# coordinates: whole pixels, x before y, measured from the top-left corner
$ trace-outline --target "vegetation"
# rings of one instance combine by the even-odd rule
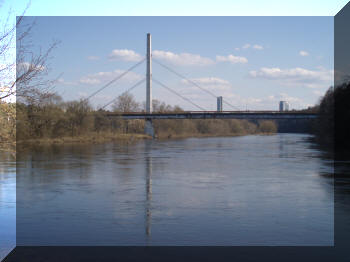
[[[58,44],[58,41],[54,41],[45,49],[31,44],[31,33],[34,26],[34,21],[29,18],[25,18],[24,15],[30,3],[30,0],[22,15],[16,16],[9,9],[6,16],[0,16],[0,55],[1,59],[0,68],[0,150],[7,150],[14,151],[16,143],[16,105],[10,102],[16,100],[26,104],[39,103],[48,97],[55,81],[48,80],[46,77],[50,69],[49,62],[52,51]],[[4,7],[3,0],[0,5],[0,9]],[[7,10],[2,10],[4,14]]]
[[[144,120],[123,120],[119,117],[110,118],[105,115],[107,111],[101,110],[94,110],[86,100],[63,102],[60,96],[52,94],[44,99],[39,103],[17,103],[17,133],[15,126],[14,105],[10,104],[2,104],[3,108],[7,108],[7,110],[12,110],[11,121],[7,120],[5,113],[1,114],[2,118],[1,124],[7,127],[1,129],[1,141],[9,140],[14,141],[16,137],[18,143],[52,143],[99,142],[115,140],[131,140],[148,138],[144,134]],[[269,121],[262,121],[258,123],[254,123],[244,120],[220,120],[211,119],[207,120],[153,120],[156,136],[159,138],[175,138],[195,136],[226,136],[265,133],[273,133],[277,131],[276,123]],[[125,94],[118,98],[113,106],[114,112],[124,112],[134,110],[140,110],[140,106],[136,103],[131,95]],[[154,112],[178,112],[183,110],[177,106],[173,107],[161,102],[153,100]]]
[[[0,150],[9,149],[13,149],[15,145],[16,125],[16,111],[15,104],[5,103],[1,103],[0,101]]]
[[[257,124],[250,122],[246,120],[238,120],[234,119],[222,120],[215,119],[191,120],[187,119],[185,120],[154,120],[154,125],[156,136],[159,138],[173,138],[194,137],[217,136],[233,136],[255,134],[267,134],[276,133],[277,127],[275,123],[271,121],[262,121]],[[269,126],[272,125],[270,129],[265,127]]]
[[[327,91],[325,95],[321,100],[319,106],[319,117],[315,127],[315,132],[317,140],[321,145],[330,148],[336,147],[335,148],[337,152],[350,150],[350,141],[348,137],[350,133],[350,129],[348,124],[350,113],[350,107],[349,103],[350,99],[350,82],[346,82],[341,85],[334,88],[332,87]]]
[[[318,108],[318,118],[315,124],[314,130],[316,137],[318,143],[323,146],[327,147],[332,148],[334,144],[334,90],[332,86],[326,93],[320,101]]]
[[[45,94],[50,92],[56,80],[48,80],[46,77],[50,70],[50,55],[60,42],[56,40],[49,44],[47,50],[38,46],[34,47],[31,42],[31,35],[34,24],[33,19],[23,16],[30,4],[30,0],[22,15],[14,17],[12,12],[8,9],[8,17],[0,16],[0,55],[1,59],[0,76],[0,101],[13,100],[15,95],[18,100],[29,101],[33,101]],[[1,2],[0,9],[3,7]]]

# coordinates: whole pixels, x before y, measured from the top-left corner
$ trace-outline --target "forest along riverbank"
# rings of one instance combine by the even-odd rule
[[[124,120],[119,117],[111,118],[106,117],[106,110],[96,110],[85,100],[64,102],[57,94],[47,94],[36,103],[28,104],[17,102],[18,104],[0,103],[0,150],[6,150],[15,151],[16,137],[18,142],[53,144],[62,143],[95,143],[113,141],[131,141],[148,138],[144,135],[144,120]],[[253,123],[245,120],[206,120],[157,120],[153,121],[156,136],[161,139],[197,137],[226,136],[236,136],[256,134],[277,133],[277,126],[275,122],[265,121]],[[333,149],[335,139],[337,151],[349,151],[349,146],[346,137],[349,132],[345,126],[337,125],[338,136],[334,136],[334,122],[336,117],[338,124],[347,123],[346,118],[347,98],[350,93],[350,83],[346,83],[335,88],[330,88],[318,104],[301,111],[318,113],[318,118],[313,125],[312,132],[315,136],[316,142],[329,150]],[[134,99],[131,95],[127,94],[119,96],[112,108],[112,112],[124,112],[143,111],[142,107]],[[171,106],[156,100],[152,101],[154,113],[184,112],[179,106]],[[338,101],[336,109],[333,101]]]
[[[0,109],[0,150],[14,152],[19,148],[40,144],[44,145],[57,144],[71,144],[84,143],[91,144],[111,142],[128,143],[152,138],[144,134],[145,120],[124,120],[120,117],[108,118],[104,111],[96,111],[85,100],[66,102],[62,102],[59,97],[53,95],[37,104],[12,104],[2,103]],[[226,119],[228,120],[208,119],[199,120],[189,119],[182,120],[153,120],[153,124],[156,138],[163,139],[198,137],[210,137],[237,136],[259,134],[272,134],[277,132],[277,124],[272,121],[251,122],[246,120]],[[172,107],[154,100],[154,112],[180,112],[184,110],[177,106]],[[125,107],[124,98],[120,98],[114,112],[120,112],[142,109]]]
[[[134,140],[147,138],[144,134],[145,120],[125,120],[120,117],[107,117],[107,111],[93,109],[91,105],[84,100],[79,101],[63,102],[60,97],[53,96],[38,104],[25,104],[17,103],[16,108],[16,141],[22,143],[52,143],[101,142],[117,140]],[[277,133],[277,124],[272,121],[262,121],[254,123],[246,120],[239,120],[233,119],[229,120],[207,119],[198,120],[190,119],[179,120],[156,120],[152,121],[154,128],[156,137],[161,138],[179,138],[209,136],[229,136],[246,135],[268,133]],[[133,97],[120,97],[112,111],[117,113],[143,110],[138,107],[130,107],[129,103],[124,101],[133,101]],[[174,112],[184,112],[178,105],[173,107],[153,100],[153,112],[157,113]]]

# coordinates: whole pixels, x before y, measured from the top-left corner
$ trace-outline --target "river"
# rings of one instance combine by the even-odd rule
[[[131,145],[109,144],[39,147],[34,150],[17,154],[17,245],[172,245],[267,246],[332,246],[334,242],[334,207],[333,166],[332,161],[309,141],[310,136],[303,134],[278,134],[269,136],[258,136],[195,138],[176,140],[145,140]],[[11,224],[13,209],[13,191],[5,189],[13,183],[13,172],[10,167],[8,174],[2,174],[0,221]],[[5,235],[11,244],[13,226],[9,226]]]
[[[16,163],[13,157],[9,154],[0,152],[0,261],[10,250],[16,246]]]

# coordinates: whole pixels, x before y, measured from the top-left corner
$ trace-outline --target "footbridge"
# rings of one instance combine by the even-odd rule
[[[124,119],[143,119],[147,120],[158,119],[236,119],[259,120],[278,120],[282,119],[289,120],[302,120],[300,119],[308,120],[317,118],[317,114],[313,113],[295,112],[266,111],[223,111],[219,112],[215,111],[186,111],[182,112],[168,112],[156,113],[136,112],[114,113],[105,113],[109,117],[120,117]]]

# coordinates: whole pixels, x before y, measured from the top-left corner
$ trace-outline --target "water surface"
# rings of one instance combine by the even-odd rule
[[[8,153],[0,152],[0,261],[15,247],[16,243],[16,165],[13,157]]]
[[[279,134],[271,136],[253,136],[218,138],[208,138],[159,141],[144,141],[131,145],[106,144],[96,145],[55,146],[18,154],[17,173],[17,245],[23,245],[250,245],[334,245],[334,204],[333,179],[325,174],[333,173],[331,161],[323,158],[323,154],[308,141],[309,135],[291,134]]]

